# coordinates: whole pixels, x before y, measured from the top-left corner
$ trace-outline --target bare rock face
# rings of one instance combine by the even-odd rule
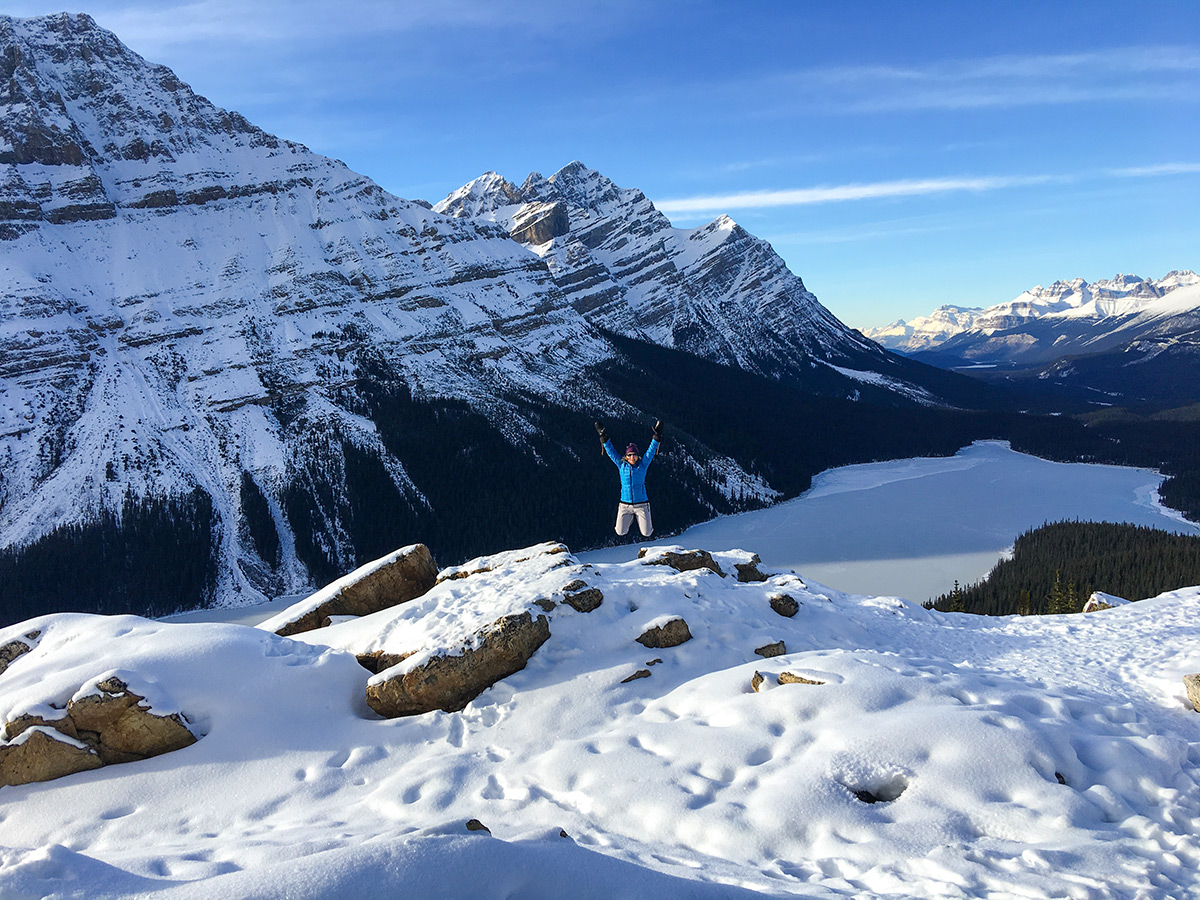
[[[751,687],[754,692],[759,692],[763,683],[765,682],[765,677],[760,672],[756,671],[753,674],[751,681]]]
[[[769,602],[772,609],[778,614],[785,617],[790,618],[795,616],[799,610],[799,603],[789,595],[785,594],[779,594],[770,597]]]
[[[670,550],[653,551],[643,548],[639,553],[638,558],[643,560],[644,565],[667,565],[681,572],[702,569],[708,569],[723,577],[725,573],[714,559],[709,551],[697,550],[674,551]]]
[[[651,677],[651,672],[647,669],[640,669],[635,672],[621,681],[622,684],[630,683],[637,680]]]
[[[1200,674],[1189,674],[1182,677],[1187,693],[1188,698],[1196,711],[1200,711]]]
[[[0,747],[0,785],[18,785],[46,781],[83,771],[101,767],[104,763],[96,751],[79,741],[72,739],[45,726],[34,726],[26,732],[23,740]]]
[[[525,205],[514,217],[510,235],[513,239],[526,244],[543,244],[552,239],[566,234],[570,229],[570,218],[565,202],[533,202]]]
[[[395,553],[393,558],[381,565],[372,562],[339,580],[340,587],[319,605],[306,611],[277,629],[275,633],[287,636],[326,626],[333,616],[362,616],[412,600],[426,593],[437,582],[438,570],[430,551],[424,544],[416,544]]]
[[[529,612],[502,617],[478,634],[478,646],[467,649],[460,655],[437,655],[424,664],[389,679],[368,684],[366,698],[372,709],[388,718],[420,714],[438,709],[450,712],[461,710],[484,690],[503,678],[523,669],[533,654],[550,636],[548,619],[540,614],[535,621]]]
[[[761,562],[760,557],[754,553],[749,563],[736,563],[735,566],[738,581],[745,583],[766,581],[769,576],[759,570],[758,566]]]
[[[784,641],[779,641],[755,649],[755,654],[765,658],[770,658],[783,655],[787,652]]]
[[[679,645],[693,639],[685,619],[675,618],[662,625],[649,629],[635,640],[648,648],[665,648]]]

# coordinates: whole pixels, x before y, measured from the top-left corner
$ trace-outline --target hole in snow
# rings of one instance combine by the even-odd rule
[[[882,780],[873,780],[868,783],[843,783],[854,795],[861,802],[871,804],[882,802],[891,802],[899,798],[909,785],[908,779],[904,774],[896,773]]]

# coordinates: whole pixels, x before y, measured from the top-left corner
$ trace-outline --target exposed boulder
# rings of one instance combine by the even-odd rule
[[[1182,676],[1188,698],[1196,711],[1200,712],[1200,674],[1190,674]]]
[[[389,718],[419,714],[439,709],[449,712],[458,711],[492,684],[524,668],[533,654],[550,636],[548,619],[540,614],[535,621],[530,612],[502,617],[474,636],[460,654],[441,653],[418,665],[390,676],[386,670],[368,683],[366,697],[368,704],[378,713]]]
[[[397,654],[387,653],[381,650],[356,654],[356,658],[359,664],[375,675],[398,664],[408,657],[412,653]]]
[[[154,713],[148,705],[143,705],[145,697],[133,692],[123,680],[114,676],[97,683],[95,692],[73,699],[68,705],[65,720],[70,722],[78,738],[95,749],[105,764],[127,762],[152,757],[188,746],[196,740],[179,713],[160,715]],[[59,724],[52,722],[52,726],[61,730]]]
[[[676,646],[691,640],[692,636],[685,620],[681,618],[674,618],[660,625],[649,628],[642,635],[637,638],[637,642],[648,648],[666,648]]]
[[[0,647],[0,675],[4,672],[13,661],[31,650],[30,644],[20,640],[13,640]]]
[[[189,746],[196,740],[181,713],[157,714],[145,702],[145,697],[130,690],[127,682],[114,675],[98,682],[91,689],[72,699],[61,713],[29,712],[16,715],[5,723],[3,731],[7,744],[0,746],[1,769],[0,783],[15,784],[47,780],[102,765],[140,760]]]
[[[702,569],[708,569],[723,577],[725,573],[714,559],[709,551],[701,550],[678,550],[669,548],[652,550],[648,548],[644,548],[639,551],[638,558],[643,560],[644,565],[664,565],[669,566],[681,572]]]
[[[770,658],[783,655],[787,652],[785,645],[785,641],[780,641],[765,645],[754,650],[755,654],[765,658]]]
[[[822,685],[826,683],[822,681],[809,679],[791,672],[785,671],[778,675],[777,681],[779,685],[788,684]]]
[[[580,612],[590,612],[599,607],[603,601],[603,593],[598,589],[587,585],[584,581],[577,579],[563,587],[563,600],[567,605]]]
[[[3,730],[3,736],[6,741],[13,741],[28,729],[36,727],[44,727],[53,729],[62,734],[73,739],[79,739],[77,728],[65,709],[58,711],[62,714],[49,717],[34,713],[25,713],[17,715],[5,723]]]
[[[629,683],[641,679],[651,677],[651,672],[647,669],[641,669],[634,672],[633,674],[622,680],[621,684]]]
[[[754,692],[759,692],[763,683],[765,682],[765,677],[760,672],[756,671],[753,674],[751,681],[751,687]]]
[[[429,549],[424,544],[414,544],[360,567],[308,598],[296,604],[270,621],[271,630],[283,637],[328,626],[334,617],[366,615],[407,602],[425,594],[438,581],[438,570]]]
[[[1086,613],[1109,609],[1122,605],[1126,605],[1132,601],[1123,598],[1103,592],[1097,591],[1092,593],[1084,605],[1082,611]]]
[[[481,831],[491,835],[490,829],[479,820],[474,818],[467,821],[466,826],[466,830],[474,832]]]
[[[96,751],[81,741],[69,737],[47,726],[37,725],[24,730],[17,739],[0,747],[0,785],[11,786],[51,780],[68,775],[101,767],[104,763]]]
[[[794,617],[799,610],[799,603],[792,596],[785,594],[778,594],[770,597],[769,601],[771,609],[780,615],[789,618]]]
[[[767,580],[769,576],[759,570],[758,566],[761,562],[760,558],[757,554],[753,554],[751,560],[746,563],[734,563],[737,574],[737,578],[739,582],[747,583],[752,582],[762,582]]]

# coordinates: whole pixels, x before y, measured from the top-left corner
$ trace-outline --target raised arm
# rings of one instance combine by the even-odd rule
[[[644,458],[644,465],[647,466],[652,462],[661,444],[662,428],[663,424],[661,420],[657,420],[654,425],[652,431],[653,436]]]
[[[594,425],[602,443],[602,448],[615,465],[620,466],[621,460],[611,442],[603,425],[597,421]]]

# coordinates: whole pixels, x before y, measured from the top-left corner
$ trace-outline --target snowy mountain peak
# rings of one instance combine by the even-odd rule
[[[826,310],[769,246],[723,215],[699,229],[676,229],[641,190],[622,187],[576,160],[548,177],[532,174],[514,194],[513,184],[490,173],[453,192],[433,208],[450,216],[483,218],[500,226],[542,258],[573,308],[602,328],[680,349],[752,371],[773,375],[800,374],[814,357],[859,370],[894,366],[878,347],[847,328]]]
[[[1098,326],[1106,322],[1115,323],[1127,317],[1153,312],[1161,300],[1178,289],[1200,283],[1200,277],[1190,270],[1172,271],[1160,279],[1152,280],[1128,273],[1090,283],[1082,278],[1055,281],[1047,287],[1037,285],[1012,300],[980,310],[944,305],[930,315],[866,331],[866,335],[887,347],[907,353],[935,350],[952,340],[960,342],[970,340],[972,335],[981,340],[1022,327],[1025,323],[1086,322]]]

